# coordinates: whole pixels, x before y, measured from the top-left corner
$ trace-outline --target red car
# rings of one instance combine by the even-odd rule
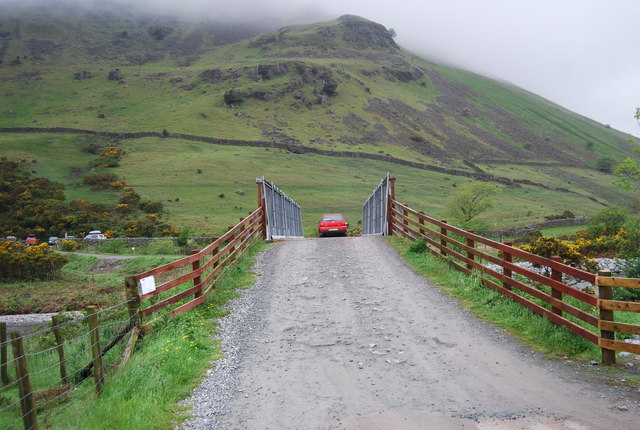
[[[26,244],[29,245],[34,245],[38,244],[38,240],[35,234],[28,234],[27,238],[25,240]]]
[[[324,214],[321,219],[318,225],[318,231],[319,237],[330,235],[339,235],[346,236],[347,234],[348,224],[342,214],[336,213],[332,214]]]

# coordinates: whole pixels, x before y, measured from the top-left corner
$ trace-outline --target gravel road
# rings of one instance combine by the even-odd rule
[[[260,275],[256,283],[231,305],[231,314],[220,322],[225,355],[185,403],[192,407],[192,416],[179,429],[602,429],[637,429],[640,418],[640,393],[637,388],[610,387],[596,381],[597,376],[579,366],[545,360],[494,327],[475,318],[412,269],[379,237],[306,239],[279,243],[259,255],[255,270]]]

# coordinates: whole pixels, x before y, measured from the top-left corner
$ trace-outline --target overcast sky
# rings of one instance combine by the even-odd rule
[[[304,21],[306,17],[334,18],[344,14],[355,14],[395,29],[397,33],[396,41],[402,46],[426,58],[438,60],[513,83],[576,112],[623,131],[640,136],[640,125],[633,117],[636,106],[640,106],[640,62],[638,34],[640,17],[640,0],[386,0],[179,0],[110,0],[116,3],[136,3],[148,10],[170,12],[174,10],[202,16],[256,18],[269,14],[278,17],[280,21]],[[76,0],[86,4],[105,4],[108,0]],[[1,4],[13,0],[0,0]]]
[[[396,41],[402,46],[426,57],[444,60],[468,69],[505,80],[538,94],[569,109],[626,132],[640,136],[640,125],[633,117],[636,106],[640,106],[640,24],[640,0],[427,0],[378,2],[370,0],[323,0],[322,5],[333,14],[357,14],[395,29],[398,35]]]
[[[231,2],[220,0],[182,0],[181,6],[190,5],[192,9],[202,9],[203,5],[222,4],[209,9],[234,13],[233,8],[246,18],[249,9],[254,17],[270,12],[285,19],[287,15],[299,17],[306,12],[316,15],[320,10],[332,18],[345,14],[356,14],[397,30],[396,40],[400,45],[425,57],[439,60],[513,83],[576,112],[623,131],[640,136],[640,126],[633,116],[640,103],[640,67],[639,42],[640,0],[334,0],[235,0]],[[170,3],[175,0],[136,0]]]

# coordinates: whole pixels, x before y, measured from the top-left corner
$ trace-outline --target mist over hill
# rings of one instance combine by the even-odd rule
[[[602,155],[620,158],[629,153],[627,137],[508,84],[425,61],[401,49],[384,26],[356,16],[343,16],[333,21],[276,28],[268,21],[217,21],[206,14],[199,21],[143,12],[140,2],[133,8],[117,2],[96,2],[83,8],[64,3],[33,6],[4,4],[0,27],[1,80],[7,91],[3,96],[4,113],[1,126],[45,125],[50,126],[79,126],[94,129],[146,130],[149,125],[174,131],[242,140],[268,139],[300,145],[313,145],[369,151],[379,144],[391,145],[417,155],[411,158],[449,164],[491,160],[496,161],[557,162],[572,165],[593,165]],[[56,105],[67,105],[54,114],[29,110],[44,93],[56,98]],[[81,100],[104,100],[105,91],[111,90],[120,107],[105,105],[100,119],[96,117],[92,103],[81,107]],[[233,132],[217,132],[206,123],[234,121]],[[169,105],[187,121],[174,121],[168,112],[157,112]],[[109,69],[117,68],[122,79],[107,81]],[[225,104],[223,95],[233,90],[237,103]],[[128,112],[133,104],[146,104],[144,112]],[[141,102],[134,93],[144,89]],[[328,94],[327,82],[336,90]],[[78,77],[84,79],[78,92]],[[153,111],[154,121],[147,117]]]

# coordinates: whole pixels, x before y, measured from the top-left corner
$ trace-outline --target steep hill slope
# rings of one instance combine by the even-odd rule
[[[326,156],[343,156],[330,164],[344,164],[344,157],[353,158],[352,176],[377,178],[387,171],[404,172],[418,188],[427,181],[433,186],[427,193],[439,213],[452,184],[476,176],[510,185],[504,195],[509,211],[499,210],[502,225],[530,221],[566,207],[585,215],[604,205],[629,203],[632,198],[610,186],[610,177],[595,170],[596,162],[605,156],[617,161],[633,155],[628,136],[571,112],[512,85],[423,60],[400,48],[382,25],[349,14],[332,21],[273,29],[266,22],[260,26],[199,21],[190,23],[173,17],[149,16],[105,2],[102,9],[53,6],[0,7],[0,129],[0,155],[40,158],[38,143],[53,138],[8,133],[14,127],[42,129],[63,127],[116,133],[150,131],[166,139],[117,140],[129,153],[116,173],[125,174],[129,183],[143,185],[147,195],[164,197],[169,186],[176,198],[193,184],[172,168],[183,163],[163,164],[161,187],[152,162],[182,156],[197,160],[208,145],[184,143],[184,134],[204,142],[237,143],[261,148],[240,150],[246,163],[231,163],[224,174],[231,178],[262,175],[267,169],[277,182],[300,181],[304,172],[322,168]],[[187,211],[181,198],[173,213],[178,221],[203,226],[202,218],[209,209],[200,203]],[[64,178],[69,185],[78,183],[78,169],[71,178],[67,174],[75,164],[60,159],[61,171],[41,174]],[[339,199],[356,215],[361,193],[358,183],[358,196],[347,193]],[[292,153],[308,154],[292,176],[286,173]],[[227,199],[215,202],[233,220],[238,203]],[[335,199],[328,195],[318,201],[308,200],[315,208],[310,218]],[[150,141],[157,142],[152,161],[133,156],[151,151]],[[348,176],[339,181],[342,191],[354,180]],[[409,199],[423,194],[421,189],[408,189]],[[80,148],[89,138],[78,137],[73,145]],[[266,157],[264,147],[280,148]],[[359,153],[376,162],[358,161]],[[259,159],[270,161],[269,170]]]
[[[230,45],[237,39],[257,33],[260,29],[210,23],[184,23],[175,19],[139,17],[125,10],[65,12],[48,5],[39,9],[3,14],[0,22],[3,100],[2,126],[35,125],[130,131],[166,129],[179,132],[245,140],[271,139],[305,145],[372,151],[372,146],[393,145],[401,158],[425,158],[448,164],[493,160],[558,162],[574,165],[593,165],[599,156],[610,155],[619,159],[630,152],[624,136],[512,86],[469,73],[429,63],[401,50],[383,26],[351,15],[329,22],[288,27]],[[225,104],[224,93],[235,92],[227,101],[239,106],[236,110]]]

